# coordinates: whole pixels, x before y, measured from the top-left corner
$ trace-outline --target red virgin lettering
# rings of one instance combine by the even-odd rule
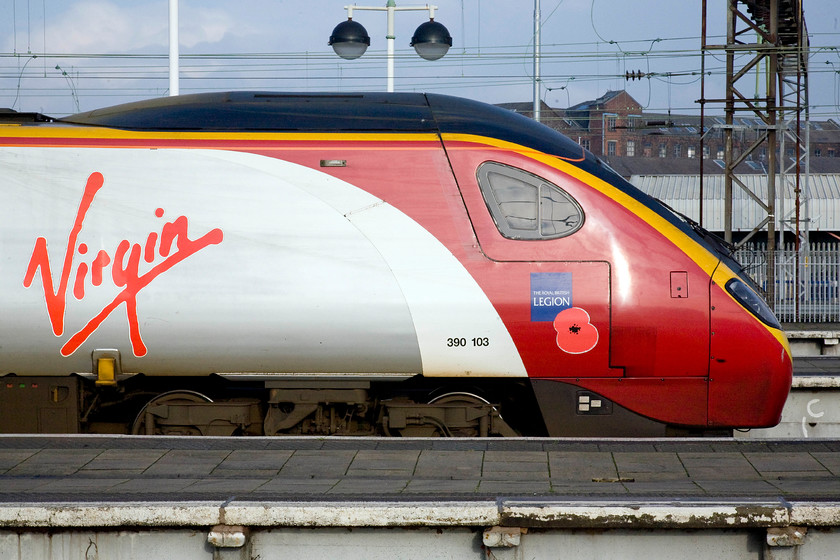
[[[91,287],[99,287],[104,283],[106,269],[110,264],[112,285],[122,289],[113,300],[95,315],[62,346],[61,355],[68,356],[74,353],[120,305],[124,304],[129,328],[129,337],[134,355],[143,356],[148,352],[140,333],[136,299],[139,292],[161,274],[202,249],[223,242],[223,232],[216,228],[195,239],[188,237],[188,220],[185,215],[163,224],[160,234],[151,231],[143,243],[133,243],[125,239],[121,240],[110,255],[104,248],[98,251],[95,258],[89,263],[82,258],[90,251],[85,243],[77,243],[88,212],[98,191],[103,187],[104,181],[102,174],[94,172],[89,176],[68,239],[57,288],[54,285],[46,237],[37,238],[23,281],[25,288],[32,286],[36,273],[40,273],[50,323],[54,334],[61,337],[64,333],[67,292],[75,262],[78,261],[73,282],[73,296],[78,300],[84,300],[89,279]],[[161,207],[154,211],[156,218],[162,218],[165,212]],[[141,259],[152,268],[141,272]]]
[[[28,288],[32,283],[36,271],[40,268],[46,303],[51,324],[55,335],[62,336],[64,329],[64,315],[66,304],[66,292],[76,247],[76,242],[87,212],[91,205],[95,195],[103,185],[104,179],[101,173],[94,172],[88,178],[72,229],[69,236],[57,291],[53,289],[52,275],[47,248],[47,240],[41,236],[37,239],[24,280],[24,286]]]

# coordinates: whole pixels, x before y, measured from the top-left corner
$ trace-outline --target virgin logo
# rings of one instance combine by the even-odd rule
[[[64,333],[68,287],[73,276],[73,295],[78,300],[84,300],[87,283],[97,288],[105,282],[106,270],[110,265],[110,279],[114,286],[122,289],[113,300],[94,316],[62,346],[60,353],[65,356],[73,354],[120,305],[124,304],[129,326],[129,336],[134,356],[143,356],[148,352],[140,334],[136,300],[138,293],[160,275],[202,249],[223,242],[223,233],[218,227],[195,239],[188,238],[188,220],[184,215],[163,224],[160,233],[150,232],[143,244],[121,240],[111,254],[101,249],[91,260],[88,256],[90,250],[86,244],[78,241],[87,213],[104,182],[102,174],[94,171],[88,178],[68,240],[57,289],[55,290],[46,237],[37,238],[26,272],[23,284],[27,289],[32,285],[36,272],[40,271],[46,304],[53,332],[58,337]],[[155,216],[160,219],[164,214],[163,208],[156,208]],[[150,265],[141,273],[141,260]]]

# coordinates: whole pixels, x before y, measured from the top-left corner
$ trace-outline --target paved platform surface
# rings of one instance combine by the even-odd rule
[[[793,364],[794,382],[797,377],[808,376],[828,376],[840,378],[840,356],[802,356],[793,358]]]
[[[840,440],[762,441],[719,439],[666,440],[601,440],[597,441],[545,439],[500,440],[311,438],[182,438],[25,435],[0,437],[0,504],[66,502],[139,502],[176,503],[206,501],[281,501],[332,502],[344,500],[386,501],[482,500],[502,498],[541,498],[574,502],[644,500],[807,501],[840,503]]]
[[[699,440],[508,440],[296,438],[201,438],[0,436],[0,558],[111,558],[273,558],[277,557],[348,558],[548,558],[563,550],[577,558],[801,558],[805,560],[834,557],[840,540],[840,440],[777,441]]]

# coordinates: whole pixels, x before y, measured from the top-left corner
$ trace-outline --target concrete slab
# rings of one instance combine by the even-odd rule
[[[767,480],[727,480],[723,478],[718,478],[713,480],[694,479],[694,483],[704,490],[707,496],[724,497],[743,500],[749,498],[773,496],[774,497],[779,496],[780,491]]]
[[[593,498],[614,497],[626,497],[628,494],[627,490],[619,479],[601,479],[604,481],[582,481],[578,482],[568,481],[564,481],[551,479],[551,496],[554,498],[562,498],[576,500],[592,500]]]
[[[81,467],[81,471],[96,470],[120,470],[124,469],[137,470],[145,470],[161,459],[164,455],[168,453],[169,449],[153,449],[149,450],[127,449],[113,450],[109,449],[102,452],[96,456],[93,460]]]
[[[710,466],[692,467],[687,467],[688,476],[693,479],[706,480],[757,480],[762,478],[761,474],[756,471],[752,466],[747,464],[746,466],[730,466],[722,465],[718,467]]]
[[[327,494],[362,494],[369,497],[373,497],[385,494],[401,494],[409,483],[408,479],[353,478],[346,478],[341,480],[334,486],[328,490]]]
[[[840,454],[828,452],[812,452],[811,455],[816,460],[832,474],[835,476],[840,476]]]
[[[475,479],[480,478],[482,465],[484,458],[484,451],[465,450],[455,453],[451,451],[423,450],[420,454],[414,472],[414,478],[428,478],[456,480],[461,479]]]
[[[273,478],[253,491],[256,494],[269,494],[283,496],[304,496],[316,497],[325,493],[337,485],[340,479],[336,478],[321,478],[317,479],[307,478],[297,478],[290,477],[286,478]]]
[[[513,495],[551,495],[551,484],[546,477],[546,480],[502,480],[482,479],[477,490],[481,494],[491,494],[504,496]]]
[[[36,491],[53,480],[49,478],[29,477],[9,477],[3,479],[0,485],[0,501],[8,499],[7,494],[14,494],[29,491]]]
[[[549,474],[549,467],[547,457],[544,453],[543,462],[498,462],[484,461],[482,468],[482,472],[485,477],[494,478],[501,476],[507,477],[514,476],[548,478]]]
[[[624,472],[645,473],[681,473],[685,476],[685,469],[679,457],[676,453],[666,452],[617,452],[612,454],[618,471],[621,476]]]
[[[31,474],[47,475],[52,476],[71,475],[79,470],[104,451],[100,449],[44,449],[28,457],[6,472],[9,476],[25,476]]]
[[[542,464],[546,462],[546,455],[544,450],[534,451],[501,451],[487,450],[484,454],[485,462],[518,464],[523,463],[537,463]]]
[[[303,477],[307,476],[318,477],[340,477],[345,475],[358,450],[305,450],[295,451],[280,470],[280,476]]]
[[[158,476],[174,475],[187,473],[191,476],[199,476],[211,473],[230,454],[232,450],[186,450],[174,449],[169,451],[154,463],[147,468],[144,474]]]
[[[628,494],[660,498],[679,497],[683,499],[707,495],[706,490],[698,485],[693,481],[685,477],[681,480],[669,480],[665,481],[641,480],[637,479],[632,482],[624,482],[623,485]]]
[[[114,494],[128,493],[135,494],[139,494],[138,499],[142,499],[142,494],[156,494],[163,493],[171,495],[184,491],[186,488],[195,483],[196,479],[187,477],[181,478],[175,478],[156,477],[152,478],[138,478],[122,482],[110,488],[110,492]],[[106,493],[103,497],[104,499],[113,498]]]
[[[809,472],[829,472],[821,463],[808,453],[745,453],[745,456],[756,469],[759,473],[778,472]]]
[[[404,494],[419,494],[441,496],[451,496],[457,494],[474,494],[478,491],[479,479],[452,479],[446,480],[430,479],[428,480],[416,479],[411,480],[402,492]]]
[[[550,475],[552,479],[576,481],[591,481],[595,479],[610,479],[618,477],[618,472],[613,457],[611,453],[575,451],[549,451],[548,455]]]
[[[13,468],[41,450],[36,449],[26,450],[4,450],[0,450],[0,472],[9,470],[9,469]]]
[[[190,493],[209,493],[216,494],[223,492],[233,495],[252,492],[269,482],[269,478],[238,478],[234,479],[224,478],[205,478],[196,481],[184,488],[183,492]]]
[[[216,475],[225,474],[225,471],[232,471],[232,473],[240,473],[244,471],[250,472],[259,471],[276,474],[280,471],[294,452],[290,450],[252,450],[238,449],[233,451],[224,458],[212,472]]]
[[[420,454],[419,450],[408,451],[402,450],[359,450],[355,456],[347,471],[347,476],[383,476],[392,477],[397,476],[405,478],[413,475]]]
[[[75,478],[62,477],[46,481],[46,483],[29,491],[41,494],[81,494],[107,492],[120,485],[130,480],[117,478],[111,479],[97,479],[74,477]]]
[[[769,481],[773,486],[779,490],[782,495],[795,495],[800,496],[804,499],[821,500],[832,500],[840,491],[840,480],[833,478],[830,480],[800,479],[785,479]]]

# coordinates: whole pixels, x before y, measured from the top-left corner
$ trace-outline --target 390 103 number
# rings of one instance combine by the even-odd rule
[[[451,337],[446,339],[447,347],[467,347],[470,342],[473,347],[486,347],[490,346],[489,337],[475,337],[468,340],[466,337]]]

